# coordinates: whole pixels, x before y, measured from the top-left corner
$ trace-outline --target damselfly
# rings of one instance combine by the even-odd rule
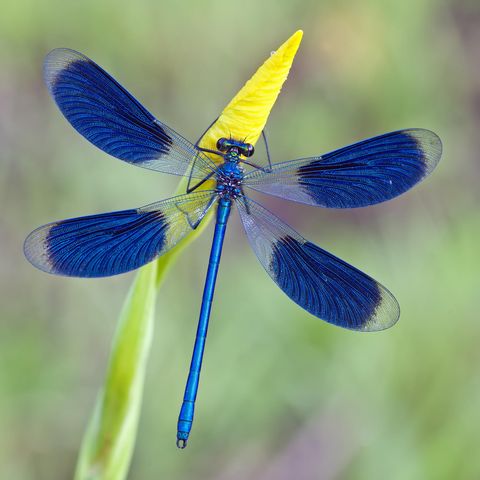
[[[76,130],[97,147],[115,157],[138,166],[166,173],[189,177],[185,194],[139,208],[53,222],[35,230],[26,239],[24,249],[26,257],[34,266],[48,273],[80,277],[105,277],[134,270],[164,254],[198,226],[212,207],[216,206],[216,221],[193,354],[177,428],[177,445],[182,448],[186,446],[192,424],[201,366],[219,263],[228,220],[233,204],[237,207],[249,241],[260,262],[277,285],[296,303],[314,316],[341,327],[362,331],[378,331],[392,326],[399,319],[399,305],[391,293],[379,283],[357,269],[308,241],[270,212],[248,196],[250,189],[304,204],[332,208],[353,208],[376,204],[398,196],[426,177],[436,167],[441,155],[441,142],[437,135],[425,129],[407,129],[381,135],[323,155],[272,164],[268,152],[263,160],[253,162],[254,146],[236,138],[219,138],[215,150],[206,150],[190,142],[158,120],[105,71],[84,55],[68,49],[55,49],[46,57],[44,75],[48,89],[63,114]]]

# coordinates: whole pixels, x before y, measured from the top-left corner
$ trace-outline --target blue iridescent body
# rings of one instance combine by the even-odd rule
[[[238,149],[234,145],[224,157],[224,163],[218,167],[218,177],[216,189],[219,197],[215,228],[201,306],[198,326],[191,363],[186,385],[183,402],[179,416],[177,430],[177,444],[181,449],[186,446],[193,420],[195,403],[198,387],[203,355],[218,269],[229,216],[233,200],[241,195],[240,185],[243,178],[243,169],[238,165],[239,161]]]
[[[198,226],[212,206],[217,205],[216,221],[194,348],[177,429],[177,445],[182,448],[186,446],[192,424],[203,356],[218,269],[228,221],[233,205],[237,207],[249,241],[262,266],[286,295],[311,314],[331,324],[358,331],[376,331],[388,328],[398,321],[400,311],[397,301],[384,286],[359,270],[310,242],[251,198],[247,192],[253,190],[292,201],[328,208],[353,208],[376,204],[393,198],[405,192],[432,172],[441,157],[441,141],[432,131],[421,129],[406,129],[377,136],[323,155],[272,164],[267,151],[267,159],[250,160],[254,153],[253,145],[231,138],[219,138],[215,150],[205,150],[187,140],[157,119],[104,70],[84,55],[69,49],[56,49],[47,56],[44,66],[45,83],[60,110],[75,129],[93,144],[112,156],[138,166],[161,172],[188,177],[187,193],[139,208],[70,219],[51,223],[34,230],[25,240],[24,251],[27,258],[34,266],[48,273],[80,277],[104,277],[132,271],[164,254]],[[207,191],[199,189],[211,179],[215,186]],[[213,155],[220,161],[212,162]]]

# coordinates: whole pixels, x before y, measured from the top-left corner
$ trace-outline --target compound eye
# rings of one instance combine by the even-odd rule
[[[243,152],[246,157],[251,157],[254,153],[254,146],[250,144],[248,144],[246,148],[243,149]]]
[[[217,142],[217,149],[222,152],[226,152],[228,148],[227,141],[227,139],[225,138],[220,138]]]

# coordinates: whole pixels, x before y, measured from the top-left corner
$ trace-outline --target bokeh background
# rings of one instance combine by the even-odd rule
[[[84,52],[107,69],[163,121],[194,141],[266,57],[299,27],[306,32],[292,71],[267,125],[272,156],[277,161],[318,154],[373,135],[405,127],[424,127],[436,131],[444,142],[444,155],[435,173],[411,192],[385,204],[352,211],[327,211],[265,199],[268,205],[308,238],[377,278],[397,296],[402,308],[401,320],[393,329],[370,335],[341,330],[311,317],[289,301],[261,269],[235,218],[228,232],[211,323],[195,423],[189,448],[179,452],[174,443],[177,416],[191,353],[212,231],[212,227],[182,255],[159,294],[155,331],[136,448],[129,479],[282,479],[472,479],[480,477],[479,435],[480,409],[479,289],[480,5],[477,0],[246,1],[158,2],[117,0],[70,2],[5,1],[0,16],[0,297],[0,478],[18,480],[71,478],[80,442],[104,375],[117,316],[134,274],[100,280],[58,279],[35,270],[23,259],[22,240],[32,228],[52,220],[143,205],[171,195],[178,179],[133,167],[105,155],[79,136],[60,115],[41,81],[43,56],[54,47],[65,46]]]

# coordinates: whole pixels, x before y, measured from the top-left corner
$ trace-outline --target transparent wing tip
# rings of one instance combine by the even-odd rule
[[[30,233],[24,241],[23,250],[26,259],[35,267],[47,273],[53,273],[53,266],[48,255],[48,240],[47,240],[49,232],[53,224],[49,224],[38,228]]]
[[[443,148],[441,138],[435,133],[426,129],[412,129],[405,132],[415,141],[420,151],[422,152],[425,165],[425,170],[424,175],[427,176],[432,172],[437,165],[441,157]]]
[[[80,61],[87,62],[91,61],[86,56],[74,50],[66,48],[55,48],[46,55],[43,66],[43,74],[45,83],[50,90],[51,90],[59,74],[68,67],[71,63]]]
[[[398,302],[391,292],[380,284],[378,284],[379,294],[379,300],[376,307],[373,312],[358,330],[368,332],[381,331],[389,328],[396,324],[400,316],[400,307]]]

